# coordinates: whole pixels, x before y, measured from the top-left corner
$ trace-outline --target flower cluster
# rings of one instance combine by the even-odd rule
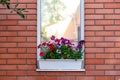
[[[41,51],[39,55],[40,55],[42,59],[81,59],[82,57],[82,52],[83,54],[82,50],[82,47],[84,43],[84,40],[79,41],[77,45],[76,45],[69,40],[65,38],[61,37],[60,39],[56,38],[54,37],[56,36],[51,36],[50,41],[46,42],[44,42],[38,45],[38,48],[41,48]]]

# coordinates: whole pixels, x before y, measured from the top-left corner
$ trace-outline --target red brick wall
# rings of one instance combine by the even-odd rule
[[[120,28],[120,0],[85,0],[85,40],[86,42],[85,47],[86,54],[85,63],[86,71],[84,72],[36,72],[36,22],[36,0],[19,0],[20,5],[19,6],[24,8],[28,8],[29,13],[25,13],[26,15],[26,19],[22,19],[17,16],[16,14],[12,14],[8,13],[11,11],[4,9],[6,8],[0,5],[0,80],[120,80]],[[14,3],[11,5],[14,5],[15,0],[10,0]]]

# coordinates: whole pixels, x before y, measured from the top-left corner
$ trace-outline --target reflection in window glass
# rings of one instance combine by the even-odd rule
[[[41,34],[41,38],[42,36],[41,40],[42,42],[44,41],[48,41],[51,36],[54,35],[59,38],[62,37],[69,39],[76,42],[77,40],[78,42],[78,38],[80,23],[80,0],[41,0],[41,31],[42,29]]]

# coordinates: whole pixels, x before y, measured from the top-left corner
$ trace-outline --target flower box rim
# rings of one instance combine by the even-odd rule
[[[83,59],[76,59],[78,60],[72,59],[40,59],[40,61],[83,61]]]

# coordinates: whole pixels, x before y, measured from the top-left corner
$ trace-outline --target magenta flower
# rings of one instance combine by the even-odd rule
[[[53,34],[50,38],[51,40],[55,40],[55,36]]]

